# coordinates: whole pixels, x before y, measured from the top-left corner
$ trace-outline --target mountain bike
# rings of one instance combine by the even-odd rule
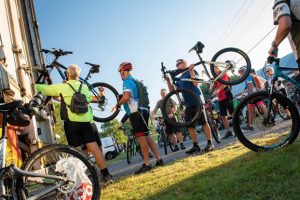
[[[170,124],[176,125],[182,127],[191,125],[198,117],[200,113],[202,105],[205,102],[203,97],[201,104],[200,100],[192,91],[184,89],[178,88],[176,84],[177,81],[184,81],[201,83],[210,85],[212,89],[216,81],[220,82],[227,85],[234,85],[240,83],[246,79],[250,72],[251,66],[250,60],[246,53],[236,48],[226,48],[219,51],[213,56],[212,61],[204,61],[200,55],[204,47],[204,46],[200,41],[189,51],[196,51],[197,54],[200,60],[199,62],[194,64],[195,66],[202,65],[209,80],[205,81],[204,79],[194,78],[180,78],[176,77],[176,76],[190,69],[189,68],[173,70],[168,71],[162,62],[161,65],[161,69],[164,79],[168,78],[174,88],[164,99],[162,103],[161,110],[164,117]],[[184,112],[186,108],[186,105],[183,98],[188,96],[195,104],[196,102],[195,113],[190,120],[185,120],[184,116]],[[175,120],[169,117],[167,113],[167,103],[171,97],[176,102],[178,107]],[[244,76],[237,75],[236,73],[241,66],[246,66],[246,70]],[[219,75],[214,71],[216,66],[223,69]],[[231,78],[228,80],[223,80],[222,78],[225,73]],[[211,73],[213,78],[209,74],[205,64],[209,64]]]
[[[160,117],[156,117],[156,120],[160,121],[159,122],[159,127],[158,131],[162,145],[164,148],[165,155],[169,154],[168,153],[167,147],[169,146],[170,150],[173,152],[175,152],[175,146],[171,141],[170,136],[167,134],[166,133],[165,128],[166,130],[165,122],[164,124],[164,119]]]
[[[119,100],[119,95],[116,89],[112,86],[108,84],[103,82],[89,83],[88,80],[91,76],[91,74],[98,73],[100,69],[100,65],[87,62],[84,63],[91,67],[86,77],[85,78],[79,77],[80,81],[87,85],[89,89],[92,93],[98,100],[90,103],[94,116],[94,120],[98,122],[107,122],[115,118],[121,110],[117,109],[113,112],[111,112],[112,108],[116,105]],[[54,68],[58,71],[60,76],[61,76],[62,80],[67,80],[66,72],[67,68],[65,66],[58,62],[58,60],[61,56],[65,56],[71,54],[73,52],[54,49],[52,50],[43,49],[42,52],[46,54],[46,58],[50,64],[45,66],[43,69],[37,68],[33,68],[40,73],[35,83],[45,83],[52,84],[52,81],[50,77],[50,74]],[[48,102],[49,100],[52,98],[48,98]]]
[[[218,128],[219,130],[218,125],[214,119],[211,113],[212,112],[209,112],[206,110],[207,121],[211,129],[211,132],[213,137],[217,143],[221,143],[221,138]]]
[[[277,149],[293,143],[297,137],[300,129],[299,118],[299,114],[297,109],[290,99],[280,93],[275,91],[274,86],[275,82],[280,77],[292,83],[298,88],[300,88],[300,82],[293,78],[289,77],[281,71],[298,70],[294,68],[284,67],[280,67],[280,59],[269,58],[269,63],[275,62],[274,69],[274,76],[271,82],[270,88],[265,91],[256,92],[243,99],[237,107],[233,115],[233,127],[237,137],[243,145],[252,150],[257,152]],[[257,111],[256,123],[253,126],[253,130],[243,130],[242,126],[246,124],[240,120],[239,116],[253,105]],[[290,117],[286,119],[280,117],[276,107],[278,105],[290,113]],[[262,112],[262,108],[265,108],[266,112]]]
[[[137,142],[135,138],[135,137],[132,132],[130,133],[132,134],[128,135],[128,137],[126,149],[126,155],[127,163],[131,165],[132,159],[136,154],[137,153],[138,153],[142,156],[141,148],[139,144]]]
[[[41,199],[66,199],[83,198],[82,194],[91,199],[96,200],[100,199],[100,192],[98,176],[96,169],[91,163],[87,161],[83,155],[74,148],[70,146],[54,144],[46,146],[36,151],[24,161],[21,169],[12,164],[6,167],[6,151],[7,141],[6,130],[8,121],[11,125],[22,126],[27,126],[30,122],[30,116],[34,115],[36,111],[33,108],[40,97],[36,96],[29,104],[23,105],[23,101],[16,101],[9,103],[0,105],[0,114],[1,112],[3,117],[2,128],[2,135],[0,141],[0,199],[30,200]]]

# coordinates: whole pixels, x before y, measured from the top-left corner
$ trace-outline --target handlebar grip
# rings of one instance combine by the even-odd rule
[[[50,53],[52,51],[45,49],[43,49],[40,51],[46,54]]]
[[[69,54],[73,54],[73,52],[71,51],[66,51],[63,53]]]

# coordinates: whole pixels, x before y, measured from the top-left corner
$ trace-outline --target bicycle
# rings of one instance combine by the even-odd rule
[[[165,66],[161,62],[161,70],[163,74],[163,78],[165,79],[168,77],[171,83],[174,88],[164,99],[161,107],[162,113],[165,119],[171,124],[176,125],[181,127],[185,127],[191,125],[198,117],[200,113],[202,104],[204,104],[204,98],[200,100],[203,102],[201,103],[198,97],[194,93],[189,90],[181,89],[176,86],[176,82],[180,80],[181,81],[195,82],[210,85],[211,89],[214,85],[216,81],[218,81],[224,84],[229,85],[234,85],[240,83],[246,79],[250,72],[251,66],[250,60],[246,53],[236,48],[226,48],[219,51],[213,56],[212,61],[204,61],[200,55],[204,47],[204,46],[200,41],[189,51],[196,51],[200,61],[194,64],[195,66],[202,65],[209,80],[205,81],[204,79],[194,78],[177,78],[176,76],[190,69],[189,68],[183,69],[172,70],[168,71]],[[184,118],[184,111],[186,108],[183,98],[185,96],[189,96],[197,104],[194,116],[188,122]],[[169,118],[167,111],[167,103],[171,97],[177,103],[178,107],[176,114],[176,119]],[[246,66],[247,70],[243,76],[236,75],[235,72],[240,66]],[[218,75],[214,70],[215,65],[225,69]],[[230,78],[231,77],[229,81],[223,80],[221,79],[226,72]],[[209,74],[205,64],[209,64],[211,73],[213,78]]]
[[[102,82],[98,82],[90,84],[87,80],[92,76],[90,74],[99,73],[100,69],[100,65],[87,62],[84,63],[91,67],[86,77],[85,78],[79,77],[80,81],[87,85],[89,89],[92,93],[98,100],[90,103],[94,116],[94,120],[98,122],[107,122],[115,118],[121,110],[117,109],[113,112],[111,112],[112,108],[116,105],[119,100],[119,95],[116,89],[112,86],[106,83]],[[43,69],[37,68],[33,68],[40,73],[35,83],[43,83],[47,82],[48,84],[52,84],[52,81],[50,77],[50,74],[54,68],[58,71],[61,78],[65,81],[67,80],[66,72],[67,68],[65,66],[58,62],[58,60],[61,56],[65,56],[71,54],[73,52],[54,49],[52,50],[43,49],[42,52],[46,54],[48,59],[54,55],[54,58],[49,65],[46,65]],[[52,98],[48,98],[46,102],[47,103]],[[65,72],[62,71],[65,70]]]
[[[23,101],[16,101],[9,103],[0,105],[0,112],[3,116],[2,131],[2,135],[0,141],[0,195],[0,199],[30,200],[41,199],[68,199],[76,197],[80,198],[83,194],[94,200],[98,200],[100,197],[100,192],[98,176],[96,169],[91,163],[87,161],[83,155],[74,148],[70,146],[54,144],[46,146],[36,151],[25,160],[21,168],[16,167],[13,163],[6,167],[6,148],[7,142],[6,129],[8,121],[12,125],[21,126],[25,126],[29,125],[31,116],[35,114],[35,110],[34,108],[41,97],[37,96],[28,104],[22,105]]]
[[[141,148],[139,144],[136,141],[135,137],[132,132],[132,130],[129,136],[128,134],[128,137],[126,149],[126,155],[127,163],[130,164],[131,164],[133,156],[135,156],[137,152],[142,156]]]
[[[211,129],[211,132],[213,137],[217,143],[221,143],[221,138],[218,128],[219,130],[218,125],[212,116],[211,112],[209,112],[206,110],[207,121]]]
[[[297,137],[300,129],[299,118],[299,114],[297,109],[290,99],[280,93],[276,92],[274,86],[275,82],[280,77],[292,83],[298,88],[300,88],[300,83],[295,79],[289,77],[281,71],[298,70],[294,68],[284,67],[280,67],[280,59],[269,58],[269,63],[275,62],[274,69],[275,72],[269,89],[262,91],[256,92],[243,99],[237,107],[233,115],[233,127],[237,137],[241,143],[250,149],[257,152],[274,150],[293,143]],[[254,105],[258,115],[256,124],[254,126],[252,131],[245,131],[240,128],[243,124],[239,118],[242,112],[246,110],[249,103],[253,106]],[[290,117],[286,119],[279,117],[279,112],[277,111],[276,104],[289,111]],[[262,108],[266,108],[266,112],[262,112]]]
[[[160,125],[159,128],[158,132],[161,140],[162,145],[163,144],[165,155],[169,154],[168,153],[167,149],[168,145],[172,152],[175,152],[175,146],[171,141],[170,137],[166,132],[165,130],[166,128],[164,121],[165,120],[161,117],[156,117],[156,120],[158,120]]]

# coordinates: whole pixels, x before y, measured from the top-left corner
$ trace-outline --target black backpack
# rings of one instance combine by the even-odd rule
[[[143,82],[136,79],[133,79],[135,82],[137,86],[138,96],[139,100],[138,101],[138,107],[141,107],[149,109],[150,107],[149,108],[150,103],[148,95],[149,95],[147,91],[147,87],[143,84]]]
[[[85,95],[81,93],[82,85],[82,81],[81,83],[78,91],[76,91],[72,85],[68,83],[67,84],[71,87],[74,92],[74,95],[72,96],[71,103],[69,107],[71,111],[72,112],[78,114],[82,114],[88,112],[88,103]]]

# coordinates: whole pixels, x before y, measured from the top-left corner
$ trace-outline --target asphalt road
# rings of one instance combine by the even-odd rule
[[[120,160],[109,165],[108,164],[108,168],[114,179],[119,179],[120,177],[132,174],[136,171],[142,166],[143,162],[142,158],[138,153],[132,160],[132,164],[128,164],[126,159],[124,160]],[[186,151],[192,147],[192,142],[190,139],[186,139],[188,140],[184,142],[186,149],[184,150],[180,150],[176,152],[171,152],[170,148],[168,146],[168,153],[166,156],[163,148],[159,148],[159,152],[165,164],[166,165],[174,162],[174,161],[190,156],[184,153]],[[222,140],[220,144],[216,143],[213,138],[213,143],[216,149],[223,148],[228,145],[235,144],[237,141],[236,137],[231,137],[225,140]],[[200,145],[201,149],[203,149],[206,145],[206,139],[205,135],[202,133],[198,135],[198,141]],[[151,161],[152,166],[155,166],[156,160],[154,157],[150,159]],[[225,130],[224,130],[220,132],[222,137],[225,133]],[[204,154],[204,152],[203,152],[198,155]]]

